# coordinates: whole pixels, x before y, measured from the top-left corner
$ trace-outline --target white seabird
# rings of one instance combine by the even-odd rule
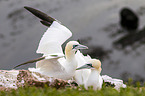
[[[43,60],[37,62],[36,65],[36,70],[37,68],[36,72],[38,72],[44,75],[46,75],[50,77],[53,77],[65,80],[71,79],[74,76],[77,66],[78,63],[76,58],[78,57],[75,56],[75,52],[79,49],[82,49],[87,47],[82,45],[81,45],[77,42],[75,41],[72,41],[68,42],[65,48],[65,58],[63,57],[58,57],[60,56],[52,58],[49,55],[48,57],[46,56],[47,57]],[[34,70],[28,69],[32,71]]]
[[[37,50],[36,53],[40,53],[43,54],[43,57],[33,60],[26,62],[15,67],[29,63],[36,62],[36,68],[29,68],[30,71],[34,72],[38,72],[44,75],[48,75],[47,76],[56,78],[66,80],[70,79],[74,76],[77,66],[77,60],[75,54],[75,52],[79,49],[88,49],[88,47],[80,44],[76,41],[71,41],[66,44],[65,51],[65,56],[63,53],[61,45],[69,38],[73,35],[72,34],[70,30],[61,24],[56,20],[42,12],[33,8],[29,7],[23,7],[26,9],[36,16],[42,20],[41,23],[49,27],[46,31],[41,39]],[[63,57],[64,56],[66,57]]]
[[[103,80],[101,76],[100,75],[102,68],[101,69],[101,64],[100,60],[95,59],[91,59],[90,59],[88,64],[87,62],[87,64],[82,66],[76,69],[78,70],[83,69],[87,69],[85,68],[90,69],[91,69],[91,71],[89,75],[84,79],[86,79],[84,83],[84,86],[87,90],[89,86],[93,86],[94,91],[95,90],[100,89],[102,88]]]
[[[99,72],[101,72],[101,66],[100,69],[99,68],[98,72],[96,72],[97,75],[94,75],[95,74],[95,71],[93,75],[92,70],[92,68],[88,66],[90,65],[91,66],[89,63],[88,65],[84,65],[85,63],[87,64],[87,62],[91,62],[91,58],[88,54],[88,56],[84,56],[83,54],[78,51],[76,54],[78,58],[76,59],[79,59],[78,67],[76,73],[75,71],[75,75],[74,78],[77,84],[80,85],[84,85],[87,90],[89,86],[93,86],[95,91],[97,86],[97,89],[101,89],[102,87],[103,80],[105,82],[107,82],[116,86],[113,87],[117,90],[119,90],[122,86],[122,88],[126,88],[126,86],[123,82],[123,80],[119,79],[113,78],[107,75],[103,75],[101,76]],[[102,64],[101,63],[102,62],[98,61],[98,65],[100,62],[100,65]],[[97,76],[98,76],[99,74],[99,78],[94,77]],[[98,79],[99,81],[99,82],[97,81]],[[79,70],[82,69],[84,70]],[[85,67],[82,67],[83,66]]]

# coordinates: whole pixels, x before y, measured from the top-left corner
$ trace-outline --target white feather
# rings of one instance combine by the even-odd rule
[[[47,59],[39,61],[36,63],[36,68],[40,68],[40,70],[41,74],[46,75],[50,77],[55,77],[53,76],[57,77],[57,75],[60,75],[58,73],[62,74],[61,73],[65,70],[63,66],[61,66],[60,61],[59,63],[58,58],[54,58],[52,59]]]
[[[57,53],[61,54],[59,53],[63,54],[62,48],[61,46],[66,40],[72,36],[72,34],[70,30],[56,21],[55,20],[52,24],[47,30],[44,34],[40,41],[38,48],[36,52],[36,53],[40,53],[44,55],[44,56],[48,56],[50,54],[59,54]]]
[[[77,70],[75,73],[74,79],[75,79],[78,85],[83,85],[84,83],[85,81],[86,83],[86,77],[87,79],[91,71],[90,69],[84,69],[82,70]],[[78,63],[78,67],[80,67],[87,63],[88,60],[92,58],[88,55],[86,56],[85,56],[78,50],[76,54],[76,58]]]
[[[79,85],[84,85],[87,90],[89,86],[93,86],[93,88],[94,90],[99,89],[103,88],[102,87],[103,81],[101,75],[100,77],[100,72],[98,70],[92,69],[85,69],[81,70],[77,70],[75,73],[75,76],[74,77],[76,81],[78,84]],[[85,56],[81,53],[80,52],[79,50],[76,54],[78,63],[78,67],[80,67],[84,65],[85,64],[87,64],[90,59],[92,59],[89,55]]]
[[[88,89],[88,87],[93,86],[94,91],[95,90],[103,88],[102,87],[103,82],[102,77],[101,77],[99,72],[96,70],[91,70],[91,73],[88,78],[84,84],[85,88]]]
[[[73,63],[74,65],[78,63],[75,61],[77,60],[71,60],[71,62],[66,60],[65,58],[53,58],[49,59],[45,59],[37,62],[36,65],[36,69],[30,70],[30,71],[42,73],[40,74],[45,75],[49,77],[52,77],[65,80],[71,79],[74,75],[76,67],[75,68],[75,65],[73,69]],[[65,66],[62,65],[67,65]]]
[[[70,30],[58,22],[56,21],[52,18],[46,15],[44,16],[42,15],[46,14],[35,9],[29,7],[25,7],[26,9],[36,16],[43,20],[44,20],[44,21],[42,24],[45,22],[46,17],[48,19],[50,19],[50,22],[49,21],[49,20],[46,21],[48,23],[50,23],[52,20],[54,20],[51,25],[46,31],[42,37],[41,39],[37,50],[36,53],[40,53],[44,55],[42,56],[46,58],[44,59],[36,62],[36,68],[29,68],[30,71],[37,72],[41,73],[42,75],[46,75],[50,77],[53,77],[65,80],[70,79],[74,76],[77,66],[77,61],[75,58],[75,52],[79,49],[85,49],[88,47],[80,44],[76,41],[71,41],[67,43],[65,51],[65,55],[64,54],[62,49],[62,45],[66,40],[72,36],[72,34]],[[74,45],[77,45],[75,48]],[[66,56],[64,57],[66,58],[62,57],[63,56]],[[37,12],[34,12],[35,11]],[[38,16],[39,15],[41,16]]]
[[[72,34],[70,30],[56,21],[54,21],[50,27],[47,30],[44,34],[40,41],[38,48],[36,52],[39,53],[43,54],[44,57],[45,55],[45,59],[37,62],[36,65],[36,70],[35,69],[29,70],[34,71],[36,71],[40,73],[44,75],[46,75],[50,77],[53,77],[65,80],[72,78],[74,75],[76,70],[75,70],[77,66],[77,61],[75,57],[75,51],[71,49],[72,50],[69,50],[71,54],[70,55],[70,60],[65,59],[64,57],[62,59],[62,56],[64,56],[62,49],[61,45],[69,38],[73,35]],[[67,48],[73,48],[72,46],[79,43],[75,41],[70,41],[69,46],[71,46]],[[77,50],[76,48],[75,50]]]
[[[37,50],[36,53],[40,53],[44,55],[42,56],[45,56],[45,59],[40,61],[36,62],[36,66],[35,70],[34,68],[29,68],[30,71],[34,72],[38,72],[44,75],[46,75],[50,77],[53,77],[61,79],[67,79],[70,77],[65,75],[68,73],[66,72],[64,64],[67,63],[66,59],[63,57],[61,56],[64,56],[61,45],[69,38],[73,35],[72,34],[70,30],[58,22],[57,21],[53,21],[53,22],[49,28],[48,28],[44,34],[41,39]]]
[[[120,89],[120,87],[126,88],[126,86],[123,82],[123,80],[119,79],[115,79],[111,77],[110,77],[107,75],[102,75],[102,77],[105,83],[106,82],[110,82],[110,83],[115,85],[115,87],[114,88],[118,90]]]

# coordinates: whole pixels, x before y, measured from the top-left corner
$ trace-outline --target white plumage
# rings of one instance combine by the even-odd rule
[[[55,55],[53,54],[58,55],[63,55],[62,47],[61,46],[66,40],[72,36],[72,34],[70,30],[61,24],[56,21],[53,21],[53,23],[51,25],[46,31],[41,39],[37,50],[36,53],[41,53],[45,56],[46,56],[50,55],[48,54],[53,55],[51,54]]]
[[[25,7],[25,8],[36,16],[43,20],[41,23],[47,26],[50,26],[46,31],[42,37],[41,39],[37,50],[36,53],[40,53],[44,55],[42,56],[45,57],[43,60],[39,61],[36,62],[36,68],[29,68],[29,70],[34,72],[38,72],[44,75],[48,75],[47,76],[61,79],[65,80],[70,79],[74,76],[77,66],[78,63],[76,58],[75,53],[78,49],[87,49],[87,47],[78,43],[77,41],[70,41],[66,44],[65,51],[65,56],[62,49],[62,45],[66,40],[72,36],[72,34],[70,30],[61,24],[51,17],[40,11],[30,7]],[[39,58],[38,60],[40,60]]]
[[[82,84],[86,87],[84,88],[88,89],[88,87],[93,86],[94,91],[95,90],[103,88],[102,87],[103,81],[101,75],[100,76],[101,70],[101,62],[99,60],[95,59],[90,59],[87,63],[87,64],[82,66],[76,69],[78,70],[82,69],[86,69],[85,68],[89,70],[85,71],[86,72],[79,75],[82,75],[83,79],[81,80],[83,81]],[[81,71],[83,72],[85,70]]]
[[[63,42],[68,39],[71,35],[70,30],[67,29],[67,28],[55,21],[54,22],[50,27],[44,34],[42,38],[38,47],[37,53],[42,53],[45,58],[46,59],[36,62],[36,69],[33,69],[29,68],[30,71],[35,71],[40,73],[44,75],[46,75],[50,77],[53,77],[66,80],[69,79],[70,79],[74,76],[77,66],[78,63],[76,59],[75,52],[79,49],[83,49],[88,47],[85,46],[80,44],[76,41],[72,41],[68,42],[65,48],[65,53],[65,57],[62,57],[64,54],[63,54],[61,46]],[[50,33],[55,32],[52,34]],[[58,33],[59,31],[61,33]],[[57,30],[58,32],[56,32]],[[77,47],[74,47],[75,46]]]
[[[81,66],[85,66],[84,65],[84,64],[88,64],[89,62],[91,65],[90,59],[91,61],[91,57],[89,55],[85,56],[81,53],[80,52],[79,50],[76,54],[78,58],[77,58],[79,63],[78,64],[78,68],[83,69],[83,70],[77,70],[75,73],[74,80],[75,78],[75,80],[78,84],[79,85],[84,85],[84,86],[87,90],[89,86],[93,86],[93,88],[94,90],[99,89],[103,88],[102,87],[103,80],[104,82],[108,82],[115,85],[115,87],[114,88],[118,90],[122,87],[122,88],[126,88],[126,86],[123,82],[123,80],[117,79],[112,78],[107,75],[102,75],[102,76],[100,75],[101,69],[101,68],[100,66],[100,70],[90,69],[88,69],[92,67],[87,68],[87,66],[83,67]],[[82,67],[82,68],[79,68],[81,67]],[[98,62],[99,64],[99,61]],[[97,65],[97,62],[96,63]]]
[[[77,70],[75,73],[75,74],[74,78],[78,85],[83,85],[86,81],[86,77],[87,79],[91,71],[90,69],[84,69],[82,70]],[[78,68],[82,66],[88,62],[91,58],[89,55],[85,56],[78,50],[76,54],[76,57],[78,58],[76,58],[78,62]]]
[[[84,85],[87,90],[89,86],[93,86],[94,90],[99,89],[103,88],[102,87],[103,80],[101,79],[103,78],[105,82],[110,82],[114,84],[115,84],[115,88],[118,89],[121,85],[121,87],[125,87],[127,86],[123,84],[123,81],[117,79],[113,79],[110,77],[106,76],[106,75],[101,77],[100,75],[101,69],[101,63],[99,60],[95,59],[90,59],[92,58],[88,55],[89,56],[85,56],[77,49],[87,49],[87,47],[78,43],[77,41],[72,41],[68,42],[65,48],[65,55],[62,50],[62,45],[66,40],[72,36],[72,34],[70,30],[58,22],[53,18],[42,12],[33,8],[24,6],[26,7],[23,7],[26,9],[36,16],[42,20],[40,22],[48,27],[49,27],[44,34],[41,39],[37,50],[36,53],[40,53],[44,56],[33,60],[31,60],[16,66],[14,68],[30,63],[36,62],[36,68],[29,68],[29,71],[42,73],[40,74],[48,76],[51,77],[53,77],[65,80],[72,79],[70,78],[74,77],[76,81],[79,85]],[[78,70],[79,69],[84,69],[85,70]],[[85,64],[88,63],[90,64]],[[88,68],[86,69],[83,68]],[[77,54],[76,52],[77,50]],[[77,67],[77,71],[76,70]]]
[[[88,78],[84,84],[85,88],[88,89],[88,87],[93,86],[93,88],[94,90],[99,89],[103,88],[102,87],[103,81],[101,75],[100,77],[100,72],[95,69],[91,69],[91,72]]]

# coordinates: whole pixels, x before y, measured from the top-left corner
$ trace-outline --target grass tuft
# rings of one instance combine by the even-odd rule
[[[32,87],[27,87],[21,88],[23,87],[18,88],[17,90],[13,89],[9,91],[0,91],[0,96],[58,96],[56,95],[63,96],[144,96],[145,92],[145,87],[141,87],[140,84],[141,83],[137,83],[137,87],[131,86],[126,87],[128,88],[121,88],[120,91],[118,91],[112,87],[111,86],[105,87],[104,87],[100,90],[98,90],[94,91],[91,86],[87,91],[83,86],[74,88],[68,87],[64,89],[59,89],[53,88],[46,86],[44,88]]]

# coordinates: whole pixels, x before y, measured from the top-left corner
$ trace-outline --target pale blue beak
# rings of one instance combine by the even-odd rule
[[[86,64],[76,69],[76,70],[85,69],[90,69],[94,68],[91,63],[90,64]]]
[[[73,45],[73,49],[77,49],[75,50],[82,49],[88,49],[88,47],[84,45],[78,44],[80,45]]]

